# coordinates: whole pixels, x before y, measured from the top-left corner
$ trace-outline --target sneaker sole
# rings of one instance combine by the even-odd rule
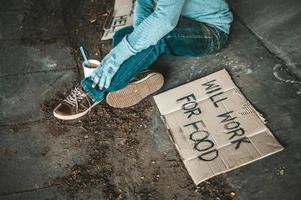
[[[164,82],[164,77],[159,73],[155,73],[155,72],[148,75],[144,78],[138,81],[130,83],[130,84],[123,89],[120,90],[115,92],[110,93],[106,96],[106,100],[109,105],[116,108],[126,108],[135,105],[148,96],[153,93],[157,91],[163,86]]]
[[[55,113],[55,112],[58,106],[59,108],[60,104],[54,109],[53,114],[56,118],[63,120],[72,120],[77,119],[89,113],[93,107],[94,107],[101,102],[97,102],[95,103],[89,108],[85,111],[84,112],[73,115],[68,116],[66,115],[62,115]]]

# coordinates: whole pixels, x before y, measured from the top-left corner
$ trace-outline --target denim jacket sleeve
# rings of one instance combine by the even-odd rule
[[[154,11],[154,5],[152,0],[137,0],[135,1],[134,14],[134,18],[133,27],[135,28],[146,18]]]
[[[155,44],[162,38],[176,27],[178,21],[185,2],[185,0],[158,0],[155,8],[153,12],[147,17],[135,28],[133,32],[123,39],[116,47],[112,49],[108,56],[112,63],[116,63],[121,64],[126,60],[132,56],[145,49]]]

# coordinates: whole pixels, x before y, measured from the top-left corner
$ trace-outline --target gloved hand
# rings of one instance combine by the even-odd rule
[[[118,45],[111,50],[109,54],[104,57],[100,64],[93,72],[90,78],[94,83],[94,84],[98,85],[99,89],[107,88],[110,86],[112,78],[116,73],[120,67],[122,63],[130,57],[135,54],[131,49],[127,41],[126,36]]]
[[[104,57],[99,66],[94,70],[90,78],[96,86],[97,84],[100,90],[101,90],[104,88],[108,88],[110,85],[112,79],[115,74],[118,70],[120,66],[120,64],[116,62],[116,57],[115,59],[114,55],[109,54]]]

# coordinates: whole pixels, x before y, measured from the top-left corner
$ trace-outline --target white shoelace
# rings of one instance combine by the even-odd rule
[[[89,106],[90,108],[91,104],[87,96],[80,88],[76,87],[74,87],[76,88],[72,90],[70,95],[65,98],[67,99],[64,99],[65,102],[73,106],[74,107],[76,107],[76,111],[78,111],[78,102],[84,99],[85,98],[87,98],[88,104],[89,102]]]

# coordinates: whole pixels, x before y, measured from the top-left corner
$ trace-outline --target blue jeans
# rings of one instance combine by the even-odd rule
[[[203,56],[216,53],[224,46],[228,38],[228,34],[213,26],[188,19],[189,18],[181,17],[176,28],[160,40],[157,44],[142,51],[131,57],[123,63],[112,79],[110,88],[101,90],[97,87],[92,89],[92,81],[88,78],[82,80],[81,84],[84,90],[87,92],[94,102],[103,100],[107,94],[121,89],[127,86],[132,79],[134,77],[141,72],[149,68],[158,58],[161,54],[167,54],[177,56]],[[126,27],[116,32],[113,38],[113,47],[117,45],[124,37],[133,31],[133,27]]]

